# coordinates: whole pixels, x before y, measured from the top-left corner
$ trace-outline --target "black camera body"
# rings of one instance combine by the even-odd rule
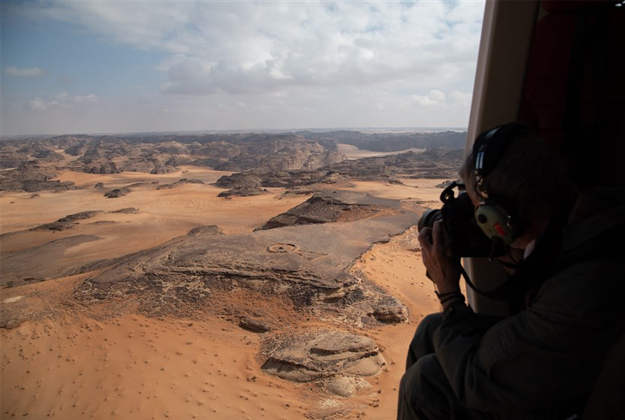
[[[443,192],[440,198],[443,203],[442,209],[429,210],[424,213],[417,224],[419,232],[425,227],[432,227],[435,221],[442,220],[444,250],[447,255],[453,257],[495,257],[505,255],[506,249],[502,242],[488,238],[478,224],[475,217],[475,207],[466,193],[463,184],[452,182]],[[460,194],[456,197],[454,190],[457,186]]]

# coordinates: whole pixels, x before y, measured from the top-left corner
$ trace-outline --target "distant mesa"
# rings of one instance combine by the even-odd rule
[[[323,144],[326,142],[333,142],[352,145],[362,149],[381,152],[390,152],[406,150],[415,148],[420,149],[442,148],[455,149],[464,149],[466,138],[466,132],[447,131],[441,132],[413,132],[395,133],[391,132],[381,133],[362,133],[357,131],[347,130],[342,131],[314,132],[309,131],[296,133],[307,138],[314,139]]]
[[[441,178],[456,179],[458,169],[461,165],[464,155],[462,150],[452,150],[437,148],[420,153],[410,152],[395,155],[365,158],[356,160],[347,160],[311,171],[275,171],[271,172],[251,171],[237,173],[221,177],[217,180],[216,185],[223,188],[230,188],[221,196],[235,196],[242,192],[254,191],[259,192],[263,188],[295,188],[314,185],[330,185],[353,181],[376,181],[397,184],[401,183],[400,178]]]
[[[460,149],[449,149],[439,147],[428,149],[421,153],[409,152],[392,155],[344,161],[328,167],[333,171],[343,176],[348,176],[352,179],[359,180],[385,181],[396,182],[396,178],[457,178],[457,172],[464,157],[464,151]]]
[[[254,195],[262,194],[266,188],[294,188],[319,184],[334,184],[340,179],[335,172],[322,169],[309,171],[282,171],[266,172],[252,171],[237,173],[227,176],[222,176],[217,180],[216,185],[223,188],[230,188],[230,190],[222,192],[219,196]]]
[[[32,154],[32,158],[33,157],[39,160],[43,160],[53,162],[59,162],[64,160],[64,156],[51,150],[42,149]]]
[[[46,162],[34,160],[28,160],[20,163],[16,168],[0,172],[0,191],[14,191],[37,192],[46,190],[57,191],[63,191],[77,188],[74,183],[69,181],[62,182],[57,180],[52,180],[56,175],[56,168],[52,167]],[[4,143],[0,141],[0,147]]]
[[[446,150],[463,149],[466,133],[447,132],[441,133],[364,134],[352,131],[342,131],[319,133],[305,131],[296,133],[260,133],[192,135],[146,134],[119,136],[64,136],[7,140],[0,142],[0,169],[7,169],[0,173],[0,191],[22,191],[33,192],[45,190],[60,191],[75,188],[74,183],[53,181],[58,170],[69,170],[94,174],[112,174],[124,172],[139,172],[151,174],[175,173],[181,165],[205,166],[217,170],[245,173],[252,170],[261,181],[257,186],[241,185],[240,179],[228,186],[224,179],[221,184],[234,191],[229,196],[262,193],[258,188],[277,187],[289,187],[314,183],[329,183],[345,178],[395,181],[398,176],[454,178],[456,173],[450,176],[450,166],[458,167],[457,162],[462,152],[455,156],[430,151],[442,147]],[[424,153],[405,154],[348,161],[338,149],[338,143],[350,144],[367,150],[380,151],[399,151],[414,148],[429,149]],[[61,150],[75,159],[67,160],[55,150]]]
[[[20,164],[29,160],[28,154],[19,153],[12,151],[4,150],[0,152],[0,169],[8,169],[17,168]]]

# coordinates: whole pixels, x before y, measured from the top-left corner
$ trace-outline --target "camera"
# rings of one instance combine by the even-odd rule
[[[453,182],[442,192],[440,199],[443,203],[442,209],[428,210],[423,214],[418,223],[419,232],[425,227],[433,227],[434,222],[441,220],[443,229],[443,245],[445,253],[452,257],[495,257],[504,255],[506,251],[504,244],[499,241],[489,239],[478,225],[475,216],[473,203],[465,190],[464,184]],[[453,191],[458,186],[458,197]]]

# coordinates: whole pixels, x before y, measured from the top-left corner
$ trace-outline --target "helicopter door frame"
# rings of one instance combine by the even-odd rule
[[[494,126],[517,120],[519,115],[534,30],[540,7],[540,0],[515,1],[503,0],[488,0],[485,5],[483,24],[465,149],[465,155],[471,153],[474,140],[479,133]],[[477,288],[484,290],[491,290],[508,278],[508,274],[498,263],[490,262],[484,258],[464,258],[463,263],[470,278]],[[477,294],[467,287],[468,302],[475,312],[496,315],[507,315],[510,311],[509,303],[496,301]]]

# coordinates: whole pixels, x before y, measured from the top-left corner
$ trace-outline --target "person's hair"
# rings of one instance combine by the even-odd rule
[[[475,174],[475,158],[471,153],[465,161],[460,171],[460,177],[465,182],[467,190],[476,192],[480,195],[486,194],[490,197],[502,197],[507,202],[512,204],[514,208],[508,210],[513,212],[516,217],[524,221],[551,215],[556,206],[567,205],[571,203],[576,195],[576,191],[570,179],[564,164],[548,144],[529,131],[523,131],[514,138],[502,158],[488,175],[483,178],[479,184]]]

